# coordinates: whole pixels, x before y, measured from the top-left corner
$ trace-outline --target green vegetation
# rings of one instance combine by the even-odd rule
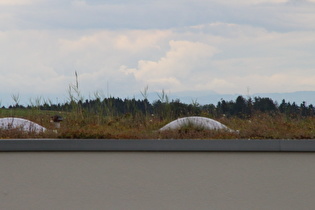
[[[307,106],[304,102],[300,105],[288,103],[284,101],[279,105],[268,98],[261,98],[257,97],[247,99],[241,96],[237,97],[235,101],[228,101],[222,100],[215,105],[211,104],[205,105],[199,105],[196,100],[191,104],[186,104],[176,100],[170,101],[164,91],[159,95],[159,99],[151,104],[147,99],[147,88],[142,92],[144,100],[113,98],[115,97],[103,98],[99,94],[95,93],[95,99],[87,100],[83,100],[78,89],[78,84],[75,85],[69,87],[69,102],[62,104],[54,104],[49,101],[44,101],[39,98],[32,101],[31,105],[23,106],[19,105],[19,99],[18,95],[14,95],[14,105],[0,108],[0,117],[20,117],[28,119],[53,130],[53,128],[49,121],[51,116],[57,114],[63,116],[64,120],[58,132],[48,132],[40,134],[32,133],[27,133],[16,130],[0,130],[0,138],[86,138],[109,139],[223,139],[306,139],[315,137],[315,108],[311,105]],[[200,116],[209,117],[218,121],[235,130],[239,130],[239,133],[219,131],[212,131],[200,129],[188,126],[179,130],[162,132],[156,131],[169,122],[178,118],[186,116]],[[75,94],[71,93],[75,90]]]

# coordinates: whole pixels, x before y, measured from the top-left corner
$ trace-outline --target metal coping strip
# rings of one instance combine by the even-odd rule
[[[224,140],[226,139],[218,140],[153,140],[155,139],[147,140],[136,140],[130,139],[126,140],[100,139],[9,139],[5,140],[0,140],[0,152],[41,151],[120,151],[131,151],[164,152],[176,152],[174,151],[183,152],[315,152],[315,139],[299,140]]]

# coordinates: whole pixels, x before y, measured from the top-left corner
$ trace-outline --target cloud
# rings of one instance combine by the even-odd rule
[[[0,33],[0,42],[2,46],[0,62],[3,70],[1,80],[1,90],[15,92],[65,94],[69,84],[74,82],[74,70],[79,73],[80,86],[86,96],[97,90],[104,90],[110,88],[110,94],[120,96],[131,96],[147,85],[153,90],[167,89],[172,91],[199,90],[209,90],[223,93],[238,92],[242,93],[249,85],[254,90],[262,92],[284,89],[298,89],[302,87],[310,89],[314,86],[307,80],[313,76],[315,40],[314,32],[291,32],[287,33],[271,32],[259,27],[224,23],[213,23],[172,30],[124,30],[120,31],[102,30],[77,31],[69,30],[41,30],[6,31]],[[300,76],[288,83],[275,83],[276,79],[283,81],[288,72],[299,72]],[[282,77],[275,77],[275,75],[282,75]],[[293,75],[287,79],[292,79]]]
[[[40,0],[1,0],[0,3],[0,5],[5,6],[14,6],[25,5],[34,4],[40,2]]]
[[[286,73],[279,73],[275,72],[274,74],[267,76],[257,74],[249,75],[242,77],[235,77],[232,82],[239,85],[237,89],[243,89],[243,94],[245,94],[246,87],[249,87],[252,93],[260,93],[291,92],[297,91],[314,90],[314,83],[315,75],[310,75],[308,76],[295,72],[290,71]],[[245,84],[241,86],[239,84]]]
[[[43,94],[65,95],[69,84],[74,82],[74,72],[78,71],[80,86],[85,97],[97,90],[102,90],[116,96],[132,96],[148,84],[150,91],[165,89],[172,91],[206,90],[224,93],[243,93],[249,85],[254,92],[280,92],[284,90],[311,90],[315,88],[311,81],[314,77],[315,22],[314,3],[309,1],[305,2],[283,1],[232,1],[187,1],[149,1],[90,1],[25,1],[29,4],[21,4],[22,1],[14,1],[9,5],[2,1],[0,20],[0,65],[1,69],[0,84],[0,93]]]
[[[138,81],[152,85],[153,83],[153,88],[169,88],[175,91],[194,90],[212,90],[223,93],[238,92],[243,92],[247,86],[256,87],[256,90],[266,91],[270,91],[278,89],[296,89],[303,87],[307,89],[315,88],[311,83],[301,86],[309,74],[314,75],[310,70],[315,66],[312,57],[315,41],[313,32],[295,32],[285,33],[269,32],[264,29],[233,24],[215,23],[217,24],[203,25],[191,27],[191,33],[187,33],[187,28],[185,40],[199,40],[199,42],[171,41],[169,50],[159,60],[139,60],[137,68],[132,68],[124,67],[126,73],[133,74]],[[283,77],[290,72],[299,72],[299,81],[295,81],[287,82],[294,76]],[[277,78],[282,82],[281,78],[287,78],[286,84],[282,83],[277,84],[273,78]],[[184,35],[178,32],[177,36],[183,39]],[[282,77],[274,76],[276,75],[282,75]]]
[[[136,79],[148,84],[149,84],[155,88],[161,89],[164,87],[171,88],[175,89],[182,88],[192,81],[188,81],[196,75],[194,74],[198,75],[198,71],[202,71],[205,66],[204,64],[215,54],[216,50],[215,48],[206,44],[198,42],[182,41],[176,41],[172,40],[169,42],[170,50],[166,54],[157,61],[153,61],[139,60],[137,69],[126,69],[124,70],[126,74],[133,74]]]
[[[219,1],[225,4],[232,4],[236,5],[243,4],[264,4],[269,3],[270,5],[270,3],[274,4],[285,3],[289,0],[221,0],[223,1]]]
[[[72,1],[34,1],[28,0],[32,5],[22,5],[14,7],[0,9],[3,13],[7,13],[13,16],[16,27],[27,29],[97,29],[141,29],[169,29],[194,25],[217,22],[224,22],[238,24],[245,24],[255,26],[261,26],[268,29],[276,30],[313,29],[315,28],[314,17],[314,10],[315,4],[309,1],[295,1],[295,4],[281,0],[259,0],[251,1],[247,0],[235,1],[179,1],[84,1],[80,0]],[[14,2],[20,3],[24,1],[15,0]],[[309,20],[304,22],[305,17]]]

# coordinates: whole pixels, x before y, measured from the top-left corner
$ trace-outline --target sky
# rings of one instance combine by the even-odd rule
[[[48,99],[54,102],[66,102],[69,97],[69,86],[75,84],[77,71],[80,95],[86,99],[93,99],[96,95],[131,98],[148,88],[148,92],[159,92],[164,91],[171,94],[176,92],[199,91],[224,94],[244,94],[305,91],[315,91],[315,0],[130,0],[0,0],[0,105],[13,104],[13,98],[18,98],[20,102],[33,102],[39,99]]]

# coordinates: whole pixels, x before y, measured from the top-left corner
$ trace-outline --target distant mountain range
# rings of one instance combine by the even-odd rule
[[[315,91],[301,91],[286,93],[258,93],[250,95],[234,94],[221,94],[210,91],[185,91],[187,92],[166,93],[170,101],[172,100],[179,99],[181,102],[189,104],[193,102],[197,102],[202,105],[207,104],[212,104],[216,105],[222,99],[227,101],[234,100],[240,95],[246,98],[249,97],[253,98],[256,97],[267,97],[280,104],[283,99],[287,102],[293,103],[294,102],[299,105],[304,101],[309,105],[310,104],[315,105]],[[161,93],[148,93],[148,101],[153,102],[159,99],[159,94],[161,97]],[[134,96],[138,99],[143,99],[143,95],[142,97],[141,94]]]

